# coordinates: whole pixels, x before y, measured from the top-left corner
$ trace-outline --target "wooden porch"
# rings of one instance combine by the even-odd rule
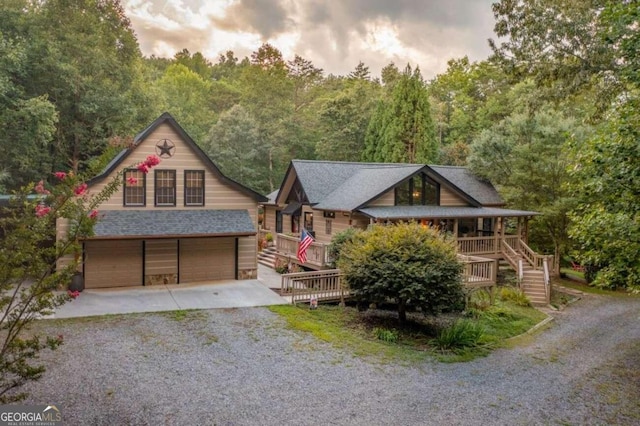
[[[338,269],[282,274],[280,294],[294,304],[299,302],[306,303],[313,298],[317,301],[337,301],[343,304],[351,295],[349,289],[344,281],[342,272]],[[490,288],[496,285],[497,267],[497,260],[472,256],[458,255],[459,261],[464,265],[462,277],[463,284],[469,293],[477,289]]]
[[[458,253],[459,260],[464,264],[463,281],[465,287],[471,291],[477,289],[495,286],[499,260],[506,260],[516,272],[520,287],[534,304],[543,305],[550,302],[550,277],[553,273],[553,256],[541,255],[532,250],[518,235],[505,235],[499,238],[495,236],[483,237],[465,237],[457,239]],[[298,273],[304,275],[288,274],[283,275],[282,290],[292,292],[292,302],[308,300],[314,295],[319,300],[342,300],[350,295],[341,285],[341,281],[336,270],[330,270],[330,261],[327,244],[314,242],[307,250],[307,262],[300,265],[315,271]],[[298,237],[279,234],[275,238],[275,246],[278,256],[288,263],[300,264],[297,258]],[[331,276],[333,281],[326,283],[322,280]],[[326,276],[320,272],[328,272]]]
[[[500,239],[495,237],[469,237],[457,239],[458,253],[467,256],[480,256],[495,259],[504,258],[502,244],[503,240],[507,242],[510,246],[517,247],[519,239],[517,235],[507,235]],[[330,265],[331,261],[328,250],[328,244],[314,242],[307,250],[307,262],[301,265],[309,268],[318,270],[327,269]],[[299,264],[297,257],[297,250],[299,242],[299,237],[280,234],[274,235],[274,237],[277,254],[288,261]],[[530,248],[532,260],[535,257],[535,253]]]

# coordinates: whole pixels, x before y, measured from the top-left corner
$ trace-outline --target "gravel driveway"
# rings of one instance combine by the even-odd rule
[[[468,363],[444,364],[433,361],[418,365],[401,366],[365,361],[318,341],[306,334],[285,329],[283,320],[264,308],[226,309],[192,312],[182,319],[174,313],[132,315],[42,322],[40,326],[65,336],[65,344],[57,352],[45,355],[50,367],[40,382],[28,385],[30,403],[61,405],[67,424],[102,425],[147,424],[175,424],[268,425],[272,424],[441,425],[640,424],[640,298],[588,296],[558,314],[551,327],[525,345],[496,351],[489,356]]]

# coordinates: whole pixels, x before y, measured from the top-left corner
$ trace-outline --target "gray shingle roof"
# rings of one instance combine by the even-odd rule
[[[279,193],[279,189],[276,190],[268,194],[266,197],[268,200],[265,204],[276,204],[276,200]]]
[[[423,168],[423,165],[408,165],[400,164],[395,166],[373,167],[360,169],[338,187],[327,197],[317,204],[314,208],[324,210],[351,211],[389,190],[398,183],[409,177]]]
[[[402,219],[407,220],[411,219],[432,218],[464,218],[487,217],[515,217],[539,215],[541,213],[530,211],[514,210],[491,207],[454,207],[432,206],[377,206],[358,209],[358,211],[370,217],[377,219]]]
[[[317,209],[351,211],[383,193],[426,166],[444,181],[448,182],[468,197],[470,203],[491,206],[497,206],[505,204],[491,183],[482,180],[463,167],[415,164],[389,163],[363,163],[324,161],[300,160],[293,160],[291,164],[307,196],[309,203]]]
[[[378,163],[361,163],[322,161],[301,160],[292,160],[292,164],[311,205],[319,203],[329,196],[357,173],[365,169],[374,169],[381,171],[390,168],[398,170],[404,167],[413,168],[417,167],[420,168],[424,165],[406,164]],[[388,188],[394,185],[397,181],[386,181],[382,179],[391,177],[392,174],[384,174],[380,173],[380,177],[375,179],[380,181],[378,186],[384,189]],[[361,181],[352,181],[359,186],[351,188],[359,191],[370,182]],[[350,195],[355,196],[357,191]]]
[[[505,203],[491,183],[482,180],[465,167],[448,166],[430,165],[429,167],[464,192],[483,205],[501,205]]]
[[[101,212],[94,229],[94,238],[151,237],[212,236],[254,235],[256,230],[247,210],[168,210],[148,209],[146,210],[122,210]]]

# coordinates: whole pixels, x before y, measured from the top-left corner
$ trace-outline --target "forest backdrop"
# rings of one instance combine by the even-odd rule
[[[294,158],[354,161],[415,162],[469,166],[476,174],[493,181],[510,207],[539,211],[545,214],[533,221],[531,241],[538,250],[575,259],[587,266],[597,285],[640,289],[640,123],[639,102],[640,69],[639,0],[542,0],[536,2],[505,0],[493,4],[497,42],[490,41],[494,55],[482,62],[470,62],[466,57],[450,59],[447,71],[426,82],[416,65],[389,63],[377,77],[362,62],[346,76],[326,74],[303,57],[286,58],[270,44],[259,45],[250,57],[237,58],[232,51],[213,59],[185,49],[171,58],[143,57],[128,18],[118,0],[3,0],[0,11],[0,192],[6,193],[60,170],[85,170],[103,151],[120,149],[164,111],[169,111],[226,175],[265,194],[277,188],[289,161]]]

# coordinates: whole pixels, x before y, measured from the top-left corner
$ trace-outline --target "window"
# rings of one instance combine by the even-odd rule
[[[186,170],[184,177],[184,202],[185,206],[204,206],[204,171],[200,170]]]
[[[124,173],[124,191],[123,206],[145,206],[145,189],[146,175],[137,169],[127,169]]]
[[[325,234],[330,235],[332,232],[332,220],[328,219],[326,219],[325,222]]]
[[[155,206],[176,206],[176,170],[155,170]]]
[[[439,185],[426,176],[423,172],[411,178],[399,185],[395,189],[395,205],[439,205]]]
[[[313,213],[311,212],[305,212],[304,215],[304,228],[309,231],[313,231]]]
[[[275,225],[276,229],[275,228],[276,233],[282,233],[283,223],[282,211],[278,210],[277,212],[276,210],[276,221]]]

